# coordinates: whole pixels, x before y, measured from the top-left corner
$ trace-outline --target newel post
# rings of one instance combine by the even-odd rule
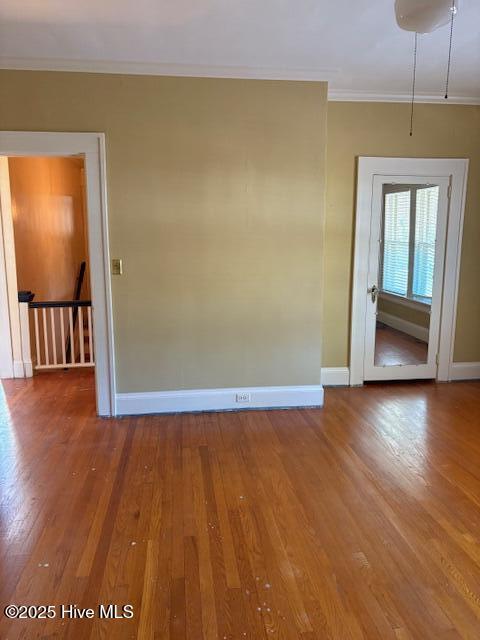
[[[33,376],[33,368],[31,354],[31,352],[29,318],[29,303],[34,299],[34,294],[29,291],[21,291],[18,293],[19,307],[20,329],[21,346],[22,358],[24,370],[24,376],[28,378]]]

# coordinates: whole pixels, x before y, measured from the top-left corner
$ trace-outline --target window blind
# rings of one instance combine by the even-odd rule
[[[411,194],[410,188],[408,190],[385,194],[384,209],[383,258],[382,290],[407,297],[409,277],[409,249]]]
[[[416,192],[416,205],[413,279],[412,292],[414,296],[431,299],[433,287],[437,217],[439,190],[438,185],[433,187],[419,188]]]

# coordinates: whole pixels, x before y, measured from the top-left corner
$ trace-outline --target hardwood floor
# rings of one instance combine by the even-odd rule
[[[428,354],[428,344],[417,339],[403,332],[397,330],[377,321],[376,331],[375,352],[374,360],[376,366],[409,365],[423,364],[427,362]]]
[[[0,617],[0,639],[18,638],[201,639],[406,640],[480,639],[480,383],[375,385],[363,388],[326,390],[326,408],[284,411],[198,414],[101,420],[94,417],[93,382],[88,372],[70,372],[4,382],[6,401],[0,401],[0,604],[74,604],[95,609],[99,603],[132,604],[133,619],[93,619],[11,620]]]

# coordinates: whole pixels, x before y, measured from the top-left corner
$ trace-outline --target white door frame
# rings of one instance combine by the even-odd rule
[[[354,386],[364,384],[364,374],[365,341],[370,237],[373,200],[373,183],[375,175],[402,176],[441,176],[450,178],[450,199],[447,226],[447,234],[439,343],[437,381],[451,381],[458,291],[463,224],[468,173],[468,159],[391,158],[381,157],[359,157],[358,168],[354,265],[352,303],[350,360],[350,385]]]
[[[97,412],[99,416],[111,416],[115,414],[115,380],[112,305],[108,232],[105,143],[104,133],[77,133],[0,131],[0,156],[84,156],[85,165],[89,252],[93,318],[94,316],[95,368]],[[12,337],[19,328],[18,304],[16,300],[16,276],[14,247],[10,246],[13,239],[4,234],[5,226],[4,215],[8,216],[10,212],[0,204],[0,213],[2,220],[0,227],[0,309],[5,306],[5,292],[15,290],[15,304],[8,314],[2,313],[0,319],[0,354],[7,352],[14,354]],[[8,276],[15,273],[15,282]]]

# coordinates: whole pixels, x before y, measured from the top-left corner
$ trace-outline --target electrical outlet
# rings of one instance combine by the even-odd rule
[[[236,394],[236,402],[239,403],[246,403],[250,402],[251,398],[251,394],[248,392],[241,392]]]

